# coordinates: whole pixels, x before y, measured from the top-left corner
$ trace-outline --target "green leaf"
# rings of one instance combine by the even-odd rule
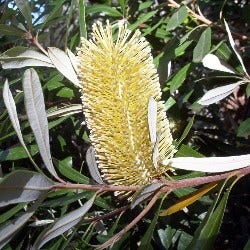
[[[122,13],[121,13],[116,9],[107,5],[103,4],[95,4],[91,6],[86,8],[86,15],[97,13],[104,13],[108,15],[108,16],[115,17],[122,17]]]
[[[18,204],[5,212],[1,214],[0,220],[0,224],[1,224],[6,221],[14,215],[16,215],[18,211],[19,211],[25,207],[27,203],[20,203]]]
[[[0,149],[0,162],[5,161],[14,161],[16,160],[28,158],[29,156],[23,146],[14,146],[16,147],[11,147],[2,151]],[[38,149],[37,145],[31,145],[26,147],[29,152],[30,156],[31,156],[35,155],[38,151]]]
[[[22,67],[35,66],[54,67],[54,66],[51,61],[50,58],[43,54],[32,49],[20,46],[18,46],[5,51],[0,57],[0,62],[2,65],[3,69],[24,68]]]
[[[168,84],[169,86],[170,84],[170,93],[173,94],[183,83],[186,79],[190,68],[191,67],[191,63],[190,63],[186,65],[178,71]]]
[[[249,83],[246,88],[246,91],[247,97],[250,97],[250,83]]]
[[[64,98],[72,98],[76,95],[74,95],[74,92],[71,88],[65,87],[61,88],[57,93],[56,96]]]
[[[166,30],[169,31],[174,29],[180,25],[188,16],[188,14],[186,6],[183,6],[177,10],[171,17],[167,25]]]
[[[208,54],[209,51],[211,46],[211,28],[209,27],[203,31],[193,52],[193,62],[197,63],[202,61],[202,60],[206,54]]]
[[[18,170],[13,172],[2,179],[0,186],[0,207],[6,206],[10,204],[33,201],[39,198],[43,194],[48,192],[52,187],[54,183],[43,175],[39,174],[39,173],[22,170]]]
[[[24,33],[24,31],[15,27],[9,25],[1,24],[0,25],[0,33],[1,37],[3,35],[13,36],[17,36],[21,37]]]
[[[41,197],[39,201],[35,202],[31,207],[27,209],[27,211],[20,216],[15,219],[14,219],[7,224],[8,225],[4,224],[0,229],[0,249],[2,249],[12,238],[21,228],[32,216],[36,210],[39,206],[43,197]]]
[[[224,214],[228,198],[231,190],[235,182],[233,182],[233,183],[230,187],[225,193],[222,198],[219,202],[217,202],[217,198],[214,203],[208,212],[200,225],[195,232],[193,240],[187,248],[187,250],[194,250],[198,249],[209,250],[213,248],[213,244],[219,231],[220,227]],[[218,206],[215,208],[216,204]]]
[[[66,159],[62,161],[57,161],[59,160],[55,159],[54,160],[55,165],[60,173],[64,176],[72,181],[77,182],[75,183],[89,184],[90,181],[89,178],[83,175],[79,172],[70,166],[69,161],[71,159],[67,158]]]
[[[246,244],[243,250],[249,250],[250,248],[250,237]]]
[[[56,238],[57,237],[76,225],[83,219],[83,217],[93,205],[96,195],[94,195],[91,199],[86,202],[83,206],[65,215],[57,220],[56,221],[51,227],[47,228],[39,235],[32,248],[32,250],[36,250],[39,249],[45,244],[52,239]]]
[[[38,75],[34,69],[29,69],[24,72],[23,85],[25,105],[28,118],[31,127],[36,139],[41,156],[49,172],[57,179],[61,181],[56,172],[52,163],[50,150],[49,139],[48,123],[46,114],[43,94],[41,84]]]
[[[48,50],[48,54],[51,60],[59,72],[61,73],[69,80],[78,87],[80,87],[78,79],[75,71],[73,67],[70,59],[67,54],[63,51],[57,48],[53,47],[49,47]]]
[[[171,96],[170,96],[167,101],[166,101],[164,105],[166,110],[166,111],[170,109],[172,106],[176,104],[176,100]]]
[[[177,148],[187,136],[190,131],[191,127],[192,128],[194,120],[194,115],[189,121],[186,127],[185,128],[185,129],[182,134],[180,139],[179,140],[176,145]]]
[[[53,118],[67,116],[72,115],[76,113],[81,113],[82,111],[82,105],[80,104],[70,104],[72,105],[68,105],[61,108],[56,109],[47,113],[47,118]]]
[[[237,134],[238,137],[246,137],[250,135],[250,118],[247,119],[240,123],[240,126],[238,127]]]
[[[203,157],[202,153],[201,155],[200,153],[189,146],[184,144],[182,144],[180,148],[176,154],[175,157]]]
[[[25,0],[15,0],[15,2],[18,8],[21,12],[27,22],[28,26],[30,31],[32,31],[32,19],[31,10],[30,6],[29,1]]]
[[[79,12],[79,19],[80,35],[82,37],[87,38],[87,34],[86,21],[85,4],[85,0],[79,0],[79,8],[78,6]]]
[[[151,18],[157,13],[157,9],[156,11],[151,11],[147,13],[144,13],[139,16],[138,20],[134,22],[134,23],[128,26],[128,27],[131,31],[135,30],[139,26],[144,23],[148,21]]]

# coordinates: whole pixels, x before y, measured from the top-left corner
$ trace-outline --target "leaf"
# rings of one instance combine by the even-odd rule
[[[179,70],[168,84],[170,85],[170,93],[173,94],[183,83],[186,80],[187,76],[187,75],[191,66],[191,63],[190,63],[186,65]]]
[[[32,248],[34,250],[39,249],[45,244],[52,239],[62,234],[79,223],[82,219],[82,218],[88,211],[92,206],[94,202],[96,195],[94,195],[91,199],[86,202],[83,206],[63,216],[57,220],[56,221],[51,227],[47,228],[39,235]]]
[[[183,143],[177,152],[175,156],[176,157],[189,157],[187,156],[196,157],[203,157],[203,155],[189,146],[184,144]]]
[[[18,212],[25,207],[27,203],[20,203],[18,204],[5,212],[1,214],[0,220],[0,224],[4,223],[6,221],[14,215],[18,214],[16,213]]]
[[[165,106],[165,110],[168,111],[172,106],[176,104],[176,101],[171,95],[167,100],[164,105]]]
[[[44,176],[38,173],[29,171],[21,170],[17,170],[3,178],[0,184],[0,207],[6,206],[10,204],[32,201],[38,199],[40,195],[48,192],[52,187],[54,183],[50,180]]]
[[[153,233],[157,224],[160,210],[163,202],[164,200],[164,198],[162,198],[160,203],[151,222],[146,232],[141,239],[141,243],[138,249],[139,250],[144,250],[151,246],[150,243],[152,239],[153,235]]]
[[[50,173],[58,180],[61,181],[56,172],[53,165],[51,158],[49,139],[48,123],[46,115],[44,100],[41,84],[38,75],[34,69],[27,69],[24,73],[23,81],[24,99],[25,103],[26,111],[30,125],[32,129],[38,145],[39,151],[43,160],[45,165]]]
[[[159,214],[161,215],[159,216],[165,216],[170,215],[184,209],[186,207],[192,204],[208,192],[212,189],[217,186],[218,182],[214,183],[210,183],[197,190],[192,193],[180,198],[177,203],[171,206],[167,209]]]
[[[244,249],[242,250],[249,250],[250,248],[250,237],[249,239],[244,247]]]
[[[156,143],[157,121],[157,102],[153,99],[155,98],[151,97],[149,98],[148,109],[148,120],[149,130],[150,140],[153,145]]]
[[[228,36],[230,44],[236,55],[240,63],[245,74],[248,76],[248,74],[244,64],[241,55],[240,57],[240,53],[239,53],[235,43],[234,41],[228,25],[225,19],[224,22]]]
[[[86,15],[97,13],[104,13],[108,15],[108,16],[115,17],[123,17],[122,13],[121,13],[116,9],[112,7],[108,6],[104,4],[95,4],[91,6],[86,8]]]
[[[188,14],[187,9],[185,5],[184,5],[181,7],[172,15],[167,24],[166,30],[169,31],[174,29],[180,25],[188,16]]]
[[[77,71],[77,67],[78,69],[77,65],[78,63],[77,62],[77,58],[70,49],[67,48],[67,54],[75,71],[76,73]]]
[[[131,203],[131,209],[135,208],[135,207],[153,194],[155,193],[155,191],[159,189],[163,184],[158,182],[157,183],[153,183],[148,185],[143,188],[138,192],[136,194],[134,198]]]
[[[70,180],[78,183],[89,184],[89,178],[83,175],[67,163],[70,160],[67,158],[62,161],[58,161],[57,159],[54,159],[55,164],[59,172],[64,176]]]
[[[89,171],[91,176],[96,182],[100,184],[104,184],[104,183],[99,172],[99,170],[97,164],[95,160],[95,156],[94,147],[90,146],[87,151],[86,154],[86,160]]]
[[[79,8],[78,6],[79,14],[79,21],[80,33],[80,37],[82,37],[87,38],[87,34],[86,21],[86,15],[85,0],[79,0]]]
[[[32,216],[36,210],[39,206],[43,197],[41,197],[39,201],[35,202],[27,211],[20,216],[15,219],[14,219],[7,224],[8,225],[4,224],[0,229],[0,249],[2,249],[14,236],[21,228]]]
[[[232,188],[235,183],[236,182],[234,182],[225,193],[223,196],[216,209],[214,210],[217,201],[213,204],[210,210],[206,215],[202,222],[195,232],[193,239],[189,246],[188,245],[187,250],[197,250],[195,249],[209,250],[213,248],[213,244],[219,231],[220,227],[224,214],[228,198]]]
[[[49,58],[45,55],[32,49],[20,46],[18,46],[5,51],[0,57],[0,62],[2,65],[3,69],[24,68],[22,67],[35,66],[54,67],[54,66]]]
[[[56,109],[56,110],[51,111],[47,113],[47,118],[53,118],[66,116],[73,115],[73,114],[82,112],[82,105],[80,104],[70,104],[72,105],[68,105],[61,108]]]
[[[25,0],[15,0],[15,2],[18,8],[21,12],[27,22],[28,26],[30,31],[32,31],[32,19],[31,10],[30,6],[29,1]]]
[[[81,87],[78,80],[76,73],[71,63],[70,59],[65,52],[57,48],[53,47],[49,47],[48,50],[48,54],[51,60],[59,72],[61,73],[69,80],[78,87]]]
[[[0,27],[1,35],[16,36],[20,36],[21,37],[24,33],[24,31],[15,27],[9,25],[1,24],[0,23]]]
[[[224,61],[220,60],[216,55],[211,54],[208,54],[203,58],[202,62],[204,67],[208,67],[207,68],[220,71],[234,74],[236,73],[231,66],[227,65]]]
[[[203,96],[198,102],[198,104],[203,105],[209,105],[219,101],[223,99],[232,93],[240,84],[240,82],[236,82],[238,83],[235,83],[219,87],[213,89],[206,92]]]
[[[250,118],[247,119],[240,123],[240,126],[238,127],[237,134],[238,137],[246,137],[250,135]]]
[[[61,88],[57,93],[56,96],[64,98],[73,98],[75,96],[74,93],[73,89],[66,87]]]
[[[0,149],[0,162],[3,161],[13,161],[21,159],[24,159],[34,155],[38,152],[38,148],[37,145],[29,145],[26,149],[22,146],[17,146],[8,148],[2,151]],[[28,150],[29,154],[27,152]]]
[[[192,171],[198,171],[212,173],[225,172],[240,169],[249,166],[250,158],[250,154],[246,154],[248,155],[231,156],[225,157],[206,157],[202,158],[188,157],[180,157],[169,159],[163,160],[162,164],[165,165],[178,169],[182,169]]]
[[[195,119],[194,115],[189,121],[183,132],[181,136],[181,138],[180,138],[175,146],[178,147],[183,141],[187,136],[190,131],[191,127],[192,128],[194,121],[194,117]]]
[[[197,63],[200,62],[209,51],[211,46],[211,28],[209,27],[203,31],[200,37],[196,46],[193,51],[193,62]]]

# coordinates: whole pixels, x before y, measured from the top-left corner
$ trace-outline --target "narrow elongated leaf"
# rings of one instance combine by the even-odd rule
[[[89,171],[91,176],[96,182],[100,184],[104,184],[104,183],[99,172],[99,171],[95,158],[94,148],[91,146],[90,146],[87,151],[86,154],[86,160]]]
[[[165,211],[161,212],[160,216],[165,216],[170,215],[184,209],[186,207],[192,204],[208,192],[212,189],[217,186],[218,183],[210,183],[206,185],[205,185],[201,188],[197,190],[192,193],[180,198],[177,203],[173,205],[167,209]]]
[[[168,84],[170,85],[170,93],[173,94],[183,83],[187,77],[187,75],[191,65],[191,63],[188,64],[184,66],[184,67],[180,69]]]
[[[99,13],[104,13],[108,15],[108,16],[117,17],[122,17],[122,13],[121,13],[116,9],[112,7],[108,6],[104,4],[95,4],[91,6],[86,8],[86,15],[90,14]]]
[[[245,121],[241,122],[240,126],[238,127],[237,134],[238,137],[246,137],[250,135],[250,118],[246,119]]]
[[[32,31],[32,18],[30,5],[29,1],[23,0],[15,0],[15,2],[18,8],[21,12],[27,22],[28,26],[30,31]]]
[[[189,250],[194,250],[198,249],[209,250],[213,248],[213,244],[219,232],[220,227],[224,214],[228,198],[232,188],[235,183],[236,182],[234,182],[227,191],[226,191],[215,210],[214,209],[210,210],[212,212],[208,212],[205,218],[204,219],[204,223],[201,223],[201,224],[197,229],[195,233],[192,241],[188,247],[186,248]],[[216,200],[214,205],[211,207],[214,208],[217,201]]]
[[[153,183],[146,186],[136,194],[135,198],[133,199],[131,205],[131,209],[132,209],[142,202],[143,201],[150,196],[155,193],[155,191],[159,189],[163,184],[158,182],[159,183]]]
[[[204,158],[184,157],[180,157],[169,159],[164,160],[162,163],[166,165],[170,166],[174,168],[187,170],[194,171],[198,171],[211,173],[224,172],[240,169],[246,167],[250,165],[250,154],[246,154],[248,155],[233,156],[225,157],[208,157]]]
[[[46,115],[44,100],[41,84],[38,75],[34,69],[27,69],[24,74],[23,83],[24,97],[26,110],[30,125],[32,129],[36,139],[41,156],[48,170],[56,179],[61,180],[58,176],[54,168],[51,158],[49,139],[48,123]]]
[[[79,223],[82,219],[83,217],[93,205],[96,195],[94,195],[91,199],[86,202],[83,206],[65,215],[59,219],[49,228],[44,230],[40,235],[34,244],[32,249],[34,250],[39,249],[45,244],[52,239],[62,234]]]
[[[48,54],[51,60],[59,72],[61,73],[69,80],[74,84],[79,87],[80,87],[80,85],[75,71],[71,63],[70,59],[67,54],[63,51],[57,48],[53,47],[49,47],[48,50]]]
[[[149,132],[151,143],[154,145],[156,142],[157,123],[157,103],[154,99],[153,97],[150,97],[148,105],[148,118]]]
[[[26,150],[23,146],[17,146],[9,148],[6,149],[2,151],[0,149],[0,162],[5,161],[11,161],[28,158],[29,157],[35,155],[37,152],[38,154],[38,148],[36,144],[34,145],[29,145]],[[27,153],[27,151],[28,149],[29,153]]]
[[[41,195],[48,192],[52,187],[54,183],[50,180],[44,176],[38,173],[34,172],[19,170],[10,174],[3,178],[0,184],[0,207],[6,206],[10,204],[18,203],[23,202],[27,202],[35,200]]]
[[[211,28],[208,27],[208,28],[203,31],[193,52],[193,62],[197,62],[196,63],[200,62],[209,51],[211,46]]]
[[[209,105],[219,101],[223,99],[232,93],[240,84],[240,82],[236,82],[238,83],[235,83],[219,87],[215,88],[211,90],[210,90],[204,94],[202,98],[198,101],[199,104],[204,105]]]
[[[183,6],[180,8],[173,14],[168,22],[166,29],[167,31],[175,29],[177,27],[187,18],[188,14],[186,6]]]
[[[189,121],[186,127],[181,136],[181,137],[177,143],[176,147],[178,147],[187,136],[189,132],[193,125],[194,119],[194,115]]]
[[[247,71],[243,62],[242,57],[241,57],[239,52],[234,41],[228,25],[225,19],[224,22],[226,29],[229,39],[230,44],[236,55],[242,67],[245,74],[248,75]]]
[[[24,31],[15,27],[9,25],[1,24],[0,25],[0,29],[1,35],[16,36],[22,36],[24,33]]]
[[[73,114],[82,112],[82,105],[80,104],[71,104],[73,105],[68,105],[64,107],[57,109],[47,113],[47,118],[51,118],[60,117],[71,115]]]
[[[6,221],[14,215],[18,213],[17,212],[24,208],[25,207],[27,203],[20,203],[10,209],[3,213],[1,213],[0,222],[0,224],[4,223]]]
[[[78,6],[79,14],[79,19],[80,35],[82,37],[87,38],[87,34],[86,21],[86,15],[85,0],[79,0],[79,8]]]
[[[232,67],[231,67],[225,63],[225,62],[220,59],[215,55],[211,54],[207,54],[203,59],[202,62],[204,67],[206,67],[210,69],[216,70],[229,73],[235,74],[235,72]]]
[[[54,66],[51,61],[50,58],[43,54],[32,49],[20,46],[18,46],[5,51],[0,57],[0,62],[2,65],[3,69],[21,68],[29,66],[34,67],[32,66],[37,66],[54,67]]]
[[[67,48],[67,54],[75,71],[76,73],[77,71],[77,58],[70,49]]]

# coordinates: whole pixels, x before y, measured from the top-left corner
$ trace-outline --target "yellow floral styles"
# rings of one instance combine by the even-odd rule
[[[81,86],[83,109],[86,118],[86,122],[90,132],[90,139],[95,150],[96,160],[103,177],[109,184],[118,185],[144,185],[150,183],[153,179],[158,177],[168,169],[160,163],[165,159],[172,158],[175,150],[172,144],[172,138],[161,98],[161,91],[159,82],[157,72],[154,66],[150,48],[148,42],[141,35],[139,29],[133,33],[128,29],[126,24],[120,22],[113,27],[116,32],[113,32],[112,25],[107,23],[105,29],[101,23],[93,24],[93,31],[92,40],[82,39],[81,47],[78,52],[78,60],[79,64],[78,73]],[[156,129],[157,140],[155,144],[150,139],[148,117],[148,108],[150,99],[156,101],[157,124]]]

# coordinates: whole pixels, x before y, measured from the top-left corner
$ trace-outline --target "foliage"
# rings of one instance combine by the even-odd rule
[[[236,234],[235,238],[224,229],[229,222],[233,229],[239,228],[237,219],[244,217],[246,200],[240,201],[239,197],[247,197],[249,176],[239,179],[250,172],[249,167],[235,172],[207,176],[201,172],[176,169],[173,176],[163,176],[161,181],[144,186],[112,186],[104,183],[99,172],[82,112],[79,82],[76,74],[77,64],[75,56],[80,45],[80,37],[91,37],[92,24],[98,21],[114,23],[122,19],[128,23],[128,28],[133,31],[138,29],[150,44],[163,93],[163,100],[170,122],[177,151],[175,157],[191,157],[241,155],[249,152],[250,119],[249,114],[249,46],[250,36],[246,33],[250,22],[248,13],[249,5],[232,1],[185,1],[187,6],[174,1],[132,1],[128,0],[110,1],[78,1],[9,0],[0,2],[0,60],[1,64],[0,89],[3,97],[0,101],[0,204],[1,208],[0,225],[0,249],[92,249],[96,247],[102,249],[111,245],[113,249],[202,249],[211,249],[213,245],[223,248],[233,248],[238,236],[238,249],[249,245],[249,225]],[[233,221],[230,191],[234,186],[233,195],[239,205],[236,210],[237,215]],[[114,197],[114,191],[130,191],[130,200]],[[149,112],[149,124],[155,116]],[[199,14],[198,7],[207,18]],[[225,211],[228,200],[229,212]],[[223,221],[223,216],[231,219]]]

